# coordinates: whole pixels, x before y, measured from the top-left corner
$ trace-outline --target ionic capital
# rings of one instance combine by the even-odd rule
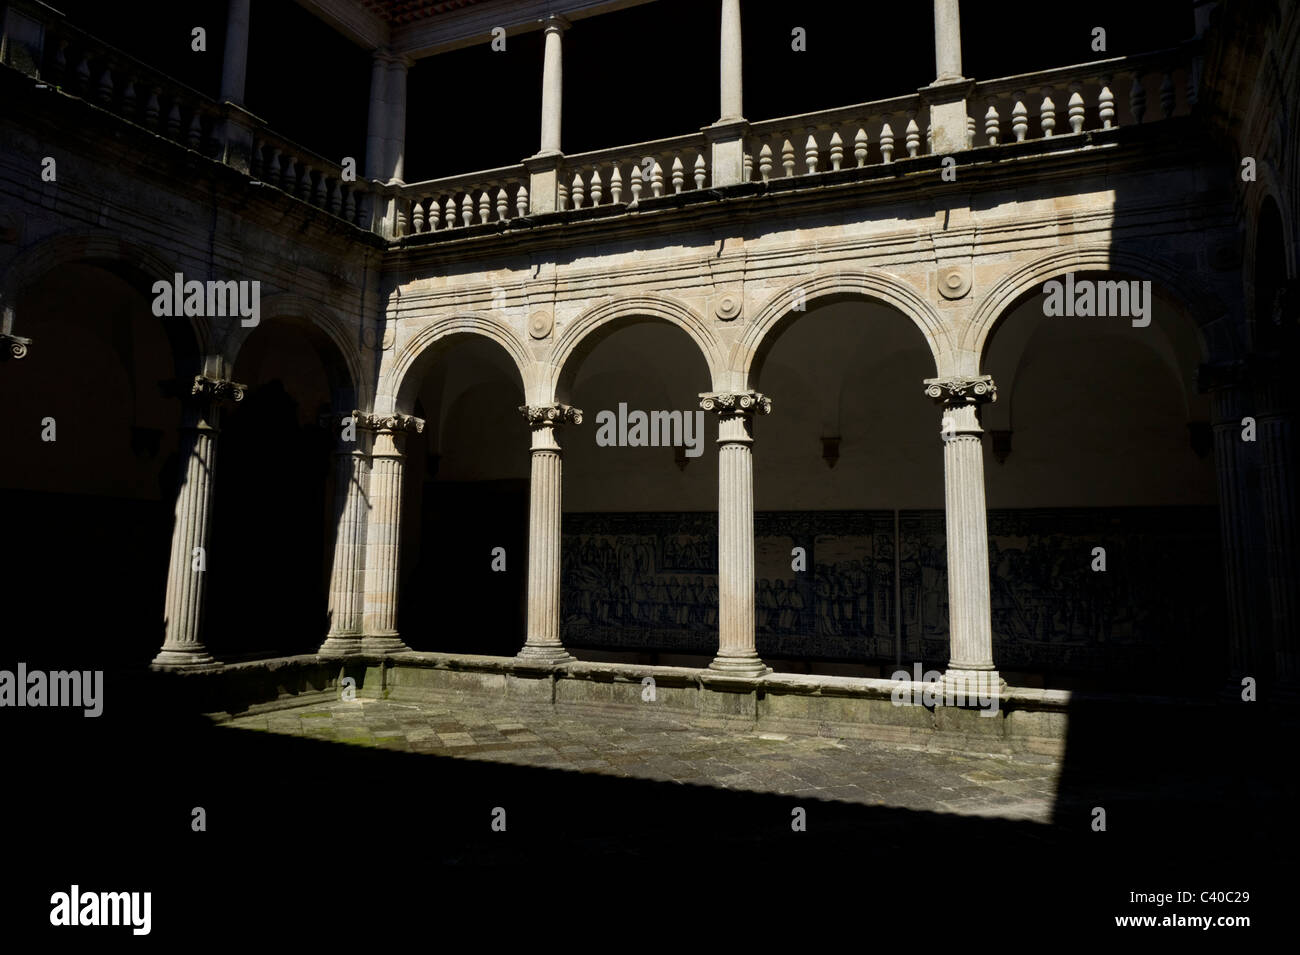
[[[384,434],[424,433],[425,420],[414,416],[396,413],[385,415],[368,414],[354,409],[352,416],[358,429],[366,430]]]
[[[956,408],[996,401],[997,393],[995,385],[990,375],[958,376],[924,379],[925,394],[946,408]]]
[[[21,359],[25,357],[28,351],[28,346],[32,343],[32,339],[5,333],[0,333],[0,360]]]
[[[246,386],[229,380],[217,379],[201,375],[195,375],[190,394],[194,397],[209,403],[217,403],[229,401],[238,403],[243,400],[246,392]]]
[[[567,424],[581,424],[583,417],[582,409],[559,403],[547,405],[529,405],[519,406],[519,410],[530,428],[554,428]]]
[[[717,392],[713,393],[699,393],[700,407],[706,411],[712,411],[724,417],[743,415],[765,415],[770,413],[772,404],[769,397],[757,392]]]

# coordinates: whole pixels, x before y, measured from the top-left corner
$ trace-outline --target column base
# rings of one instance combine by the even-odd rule
[[[151,662],[151,669],[170,670],[186,670],[215,669],[221,667],[221,663],[210,655],[200,643],[193,647],[184,649],[163,647]]]
[[[960,690],[967,701],[977,700],[980,695],[1004,696],[1009,686],[996,669],[975,669],[954,667],[950,665],[941,678],[941,684],[946,695],[950,692],[954,695]]]
[[[376,653],[383,654],[388,653],[411,652],[411,648],[404,643],[397,632],[379,634],[367,634],[361,637],[360,648],[363,653]]]
[[[575,658],[559,643],[526,643],[516,655],[517,659],[540,663],[563,664],[577,662]]]
[[[363,652],[362,636],[357,633],[330,633],[318,650],[318,655],[332,657],[354,655]]]
[[[762,662],[754,649],[743,651],[721,651],[709,665],[709,669],[738,676],[761,677],[773,671]]]

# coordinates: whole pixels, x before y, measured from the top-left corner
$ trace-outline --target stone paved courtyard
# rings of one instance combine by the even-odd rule
[[[1050,822],[1060,773],[1060,763],[1046,757],[939,753],[879,742],[700,728],[670,718],[637,719],[634,714],[567,713],[546,708],[506,707],[494,701],[448,698],[437,702],[419,703],[364,700],[302,707],[233,719],[224,726],[363,746],[522,766],[543,767],[620,777],[973,816],[993,816],[1044,823]]]

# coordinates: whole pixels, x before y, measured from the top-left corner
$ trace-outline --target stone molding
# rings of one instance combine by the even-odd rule
[[[772,403],[769,397],[757,392],[716,392],[699,394],[701,408],[706,411],[712,411],[722,415],[737,415],[770,414]]]
[[[382,433],[423,433],[426,421],[415,416],[402,414],[377,415],[364,413],[355,409],[352,414],[358,429]]]
[[[559,403],[547,405],[527,405],[519,406],[519,411],[523,416],[530,428],[549,427],[557,427],[567,424],[580,424],[583,419],[583,411],[575,407]]]
[[[990,375],[956,376],[926,379],[923,382],[927,396],[948,408],[996,401],[997,395],[996,387]]]
[[[191,396],[213,403],[229,401],[236,402],[242,401],[248,386],[229,380],[217,379],[201,375],[195,375],[191,390]]]
[[[32,343],[32,339],[5,333],[0,333],[0,360],[6,360],[11,358],[16,360],[24,358],[28,352],[28,346]]]

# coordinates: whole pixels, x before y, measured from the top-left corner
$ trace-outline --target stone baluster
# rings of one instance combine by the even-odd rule
[[[694,164],[693,175],[696,190],[702,190],[705,186],[707,175],[706,162],[702,154],[698,154]]]
[[[684,168],[679,155],[675,156],[671,168],[671,181],[673,188],[674,194],[680,194],[685,183]]]
[[[639,164],[634,164],[632,168],[631,183],[632,203],[638,203],[643,189],[643,174]]]
[[[1085,107],[1083,98],[1081,94],[1081,84],[1073,83],[1070,88],[1071,92],[1068,102],[1068,116],[1072,133],[1078,133],[1082,131],[1085,120]]]
[[[558,429],[565,424],[578,425],[582,420],[582,411],[560,403],[540,406],[521,405],[520,409],[531,431],[531,460],[528,561],[528,599],[526,639],[518,657],[548,663],[564,663],[573,659],[563,646],[560,630],[561,571],[562,453],[557,434]]]
[[[719,414],[719,526],[718,531],[719,651],[710,668],[744,676],[762,676],[767,670],[757,653],[755,638],[755,575],[752,446],[752,420],[755,415],[771,413],[771,398],[754,392],[700,394],[701,408]]]
[[[397,630],[402,489],[405,444],[408,433],[423,433],[424,420],[409,415],[393,414],[389,415],[360,415],[358,425],[374,433],[369,484],[369,513],[365,534],[365,583],[362,648],[364,652],[385,653],[408,650]]]
[[[794,147],[788,138],[782,142],[782,164],[787,178],[794,177],[795,159]]]
[[[773,157],[770,145],[764,144],[760,150],[759,159],[759,166],[760,178],[764,183],[770,180],[773,164]]]
[[[1142,124],[1146,105],[1146,95],[1143,74],[1135,72],[1132,77],[1130,92],[1130,110],[1136,124]]]
[[[906,147],[909,157],[915,157],[919,154],[920,140],[919,127],[916,121],[914,112],[909,112],[909,119],[906,128]]]
[[[1002,684],[992,657],[991,608],[982,436],[977,409],[981,403],[996,400],[996,388],[990,376],[984,375],[925,379],[925,393],[943,408],[943,428],[948,581],[949,591],[950,658],[944,681],[970,693],[998,689]]]
[[[153,660],[153,666],[161,668],[192,668],[218,665],[203,644],[202,633],[207,580],[207,552],[212,524],[217,439],[221,402],[242,400],[246,391],[243,385],[200,375],[194,378],[185,408],[185,424],[182,434],[184,473],[176,498],[165,603],[165,638],[161,650]]]
[[[480,192],[478,203],[478,215],[480,224],[484,224],[488,222],[490,218],[491,206],[491,201],[488,190],[485,189]]]
[[[1176,105],[1176,95],[1172,72],[1165,72],[1160,91],[1161,105],[1163,118],[1167,119],[1173,117]]]
[[[622,201],[623,186],[622,181],[621,172],[618,165],[614,165],[611,175],[611,201],[616,204]]]
[[[529,192],[526,184],[521,184],[516,194],[516,210],[519,217],[524,217],[527,215],[529,206]]]
[[[843,141],[838,131],[833,131],[829,143],[829,155],[831,166],[831,171],[839,171],[842,167],[844,155]]]
[[[985,115],[985,131],[988,141],[988,145],[995,146],[998,144],[1000,133],[1000,117],[995,105],[991,101],[989,107]]]
[[[412,217],[414,230],[416,234],[420,234],[426,231],[427,226],[426,221],[426,214],[423,202],[417,200],[413,201]]]
[[[508,217],[508,195],[504,186],[498,188],[495,205],[497,221],[507,221]]]
[[[855,167],[860,168],[865,166],[868,156],[868,145],[869,141],[868,136],[864,128],[859,128],[856,133],[854,139],[854,149]]]
[[[463,197],[461,203],[461,217],[463,225],[467,227],[471,225],[473,220],[474,208],[471,192],[466,192]]]
[[[657,198],[662,196],[664,187],[664,177],[662,167],[656,159],[651,170],[651,185],[652,195]]]
[[[888,164],[892,162],[894,147],[894,135],[889,122],[885,121],[882,126],[880,137],[880,148],[882,155],[883,163]]]
[[[575,173],[571,185],[571,194],[574,204],[574,209],[581,209],[585,198],[585,187],[580,174]]]
[[[1013,94],[1014,101],[1012,112],[1012,129],[1014,138],[1016,142],[1024,141],[1027,135],[1028,125],[1028,112],[1024,99],[1026,94],[1022,91],[1018,91]]]
[[[819,147],[814,135],[810,134],[807,139],[805,146],[805,161],[808,174],[816,174],[818,170],[819,160]]]
[[[1098,99],[1098,113],[1103,129],[1108,129],[1112,128],[1115,115],[1114,96],[1110,88],[1111,77],[1105,75],[1102,79],[1102,86]]]
[[[1043,98],[1040,108],[1040,124],[1043,137],[1048,138],[1052,136],[1056,125],[1055,106],[1050,94],[1050,88],[1043,88]]]
[[[597,207],[599,206],[603,197],[603,186],[598,168],[593,168],[590,180],[590,194],[592,206]]]

